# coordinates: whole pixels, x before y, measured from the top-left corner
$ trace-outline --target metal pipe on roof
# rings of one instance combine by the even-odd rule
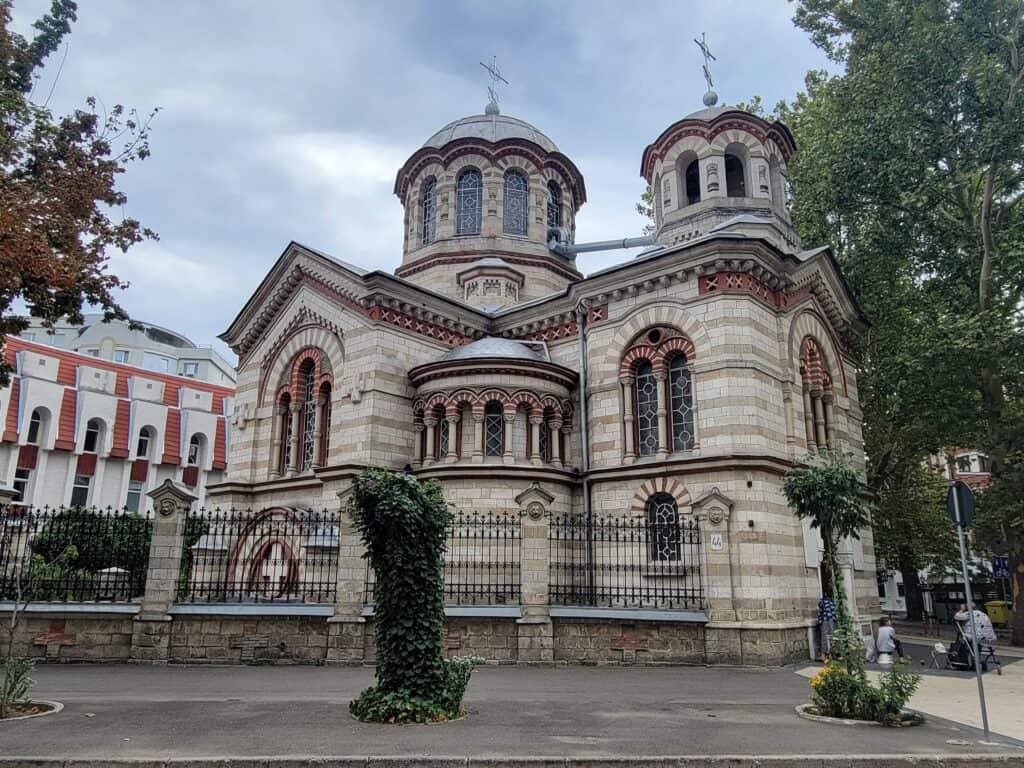
[[[549,250],[564,256],[571,256],[581,253],[617,249],[625,249],[653,245],[655,241],[652,235],[645,236],[585,243],[572,244],[561,242],[555,238],[550,238],[548,244]]]

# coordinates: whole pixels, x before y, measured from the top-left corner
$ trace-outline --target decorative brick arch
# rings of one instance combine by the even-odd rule
[[[690,493],[680,480],[673,478],[661,477],[644,481],[634,494],[630,510],[633,514],[642,515],[646,513],[647,503],[652,496],[659,493],[666,493],[674,499],[681,512],[690,507],[692,502]]]
[[[790,362],[793,384],[800,384],[800,362],[805,342],[809,338],[814,340],[823,354],[825,371],[830,379],[844,396],[848,395],[847,382],[839,351],[839,347],[829,327],[814,310],[805,309],[794,318],[790,326],[788,344],[790,352]]]
[[[509,403],[518,410],[519,405],[524,405],[528,406],[530,415],[536,415],[542,411],[541,399],[536,394],[528,390],[518,390],[509,397]]]
[[[424,405],[424,412],[429,414],[438,407],[447,410],[448,398],[447,394],[439,392],[432,395],[428,398]]]
[[[341,371],[345,358],[341,335],[320,325],[307,325],[296,329],[278,351],[276,355],[266,368],[261,379],[258,400],[263,405],[268,404],[264,401],[268,390],[277,396],[282,386],[293,384],[291,377],[295,369],[296,357],[308,350],[318,350],[320,354],[320,369],[322,373],[330,373],[333,377],[334,371]]]
[[[685,358],[688,363],[693,361],[695,354],[694,344],[688,338],[684,337],[674,337],[666,340],[658,346],[655,359],[651,362],[655,369],[663,369],[667,368],[669,360],[677,353],[681,353]]]
[[[662,300],[655,304],[651,304],[638,308],[624,318],[608,346],[599,370],[595,372],[595,380],[601,377],[613,378],[619,370],[623,355],[630,343],[646,328],[658,326],[672,326],[689,339],[694,349],[694,356],[702,350],[707,350],[710,346],[710,339],[705,328],[681,302]]]
[[[451,394],[449,398],[449,404],[458,407],[464,403],[468,405],[472,408],[476,407],[479,403],[479,397],[473,391],[466,389],[460,389]]]
[[[637,344],[629,349],[623,356],[619,369],[620,376],[628,376],[632,374],[636,365],[643,361],[649,362],[654,368],[658,352],[656,347],[646,344]]]

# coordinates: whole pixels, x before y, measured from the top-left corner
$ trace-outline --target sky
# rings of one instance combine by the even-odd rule
[[[645,224],[634,208],[646,184],[638,173],[642,150],[672,123],[703,105],[702,58],[692,40],[704,32],[717,59],[712,66],[720,103],[731,104],[759,95],[768,107],[801,91],[806,70],[829,67],[825,57],[791,21],[793,5],[785,0],[646,0],[642,3],[565,0],[547,2],[272,0],[79,0],[78,19],[64,49],[51,58],[36,87],[37,100],[52,89],[49,105],[59,115],[83,106],[87,97],[144,111],[161,108],[152,125],[151,157],[130,167],[119,183],[129,197],[125,212],[158,232],[161,238],[111,255],[111,270],[131,284],[120,300],[133,318],[174,329],[235,359],[218,339],[289,242],[295,240],[362,267],[392,271],[401,260],[403,209],[391,190],[398,167],[434,132],[453,119],[483,112],[489,80],[479,63],[495,57],[509,84],[500,89],[501,112],[533,123],[575,162],[585,178],[589,200],[577,216],[577,242],[636,236]],[[48,5],[46,0],[15,0],[14,27],[23,34]],[[586,274],[629,258],[629,253],[613,251],[579,256],[578,267]]]

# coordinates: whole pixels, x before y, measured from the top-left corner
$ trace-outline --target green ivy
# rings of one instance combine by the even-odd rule
[[[410,475],[372,469],[362,472],[353,482],[352,513],[376,577],[374,618],[377,650],[376,675],[377,685],[362,692],[349,706],[354,717],[361,720],[383,722],[423,722],[452,719],[460,715],[462,698],[476,658],[445,660],[442,655],[442,630],[444,621],[443,576],[446,533],[452,517],[436,480],[422,483]]]

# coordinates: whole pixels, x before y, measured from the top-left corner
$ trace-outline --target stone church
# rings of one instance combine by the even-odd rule
[[[826,244],[801,244],[787,210],[787,163],[798,149],[787,126],[726,106],[705,107],[658,131],[640,156],[640,173],[653,190],[653,233],[640,241],[577,244],[575,219],[589,197],[582,170],[538,127],[501,113],[492,102],[485,114],[455,120],[431,135],[397,171],[393,190],[404,210],[403,253],[394,272],[372,271],[301,244],[290,243],[222,337],[239,357],[227,479],[208,489],[211,504],[256,508],[343,508],[352,478],[365,467],[388,467],[439,481],[455,509],[517,516],[524,520],[522,559],[523,599],[515,611],[451,611],[452,617],[503,617],[519,636],[519,659],[634,660],[776,663],[808,657],[821,591],[821,538],[792,514],[781,491],[783,473],[808,454],[826,448],[849,452],[864,465],[853,343],[866,324]],[[671,607],[655,601],[557,599],[552,544],[529,545],[524,526],[569,520],[632,520],[658,527],[640,565],[630,571],[637,584],[659,580],[658,567],[681,557],[679,529],[665,533],[666,524],[697,532],[689,573],[700,599]],[[863,626],[878,614],[872,535],[867,530],[840,555]],[[594,274],[581,274],[575,254],[638,242],[649,246],[638,255]],[[365,618],[361,565],[346,570],[343,539],[341,576],[353,585],[339,591],[339,620]],[[608,547],[608,538],[587,546],[592,560]]]

